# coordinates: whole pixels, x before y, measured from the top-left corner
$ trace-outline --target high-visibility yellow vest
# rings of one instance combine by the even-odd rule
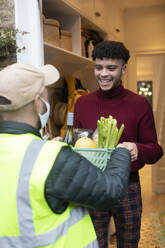
[[[38,248],[42,247],[49,248],[97,248],[98,244],[92,222],[88,213],[87,209],[79,207],[69,204],[66,210],[61,214],[55,214],[49,207],[44,195],[45,182],[48,175],[61,148],[65,144],[61,142],[51,141],[44,142],[39,138],[32,134],[24,134],[20,135],[8,134],[0,134],[0,212],[1,216],[0,227],[0,248]]]

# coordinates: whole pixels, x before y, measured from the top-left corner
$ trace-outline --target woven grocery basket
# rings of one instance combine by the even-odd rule
[[[79,153],[80,154],[90,161],[92,164],[96,166],[102,170],[104,170],[106,168],[107,162],[110,158],[111,156],[111,154],[114,149],[98,148],[73,148],[75,152]]]

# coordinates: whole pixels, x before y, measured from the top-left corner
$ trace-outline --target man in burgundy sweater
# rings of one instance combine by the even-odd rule
[[[163,154],[162,148],[158,145],[153,114],[151,106],[147,99],[132,92],[123,87],[121,79],[126,70],[126,65],[130,56],[129,52],[123,43],[114,41],[104,41],[95,46],[92,55],[95,65],[94,73],[99,86],[98,90],[87,95],[80,97],[77,101],[75,106],[74,121],[74,127],[78,128],[82,128],[95,130],[97,127],[97,121],[101,116],[106,117],[112,115],[117,121],[118,129],[122,123],[126,126],[120,140],[121,146],[130,150],[132,163],[129,185],[125,198],[121,203],[113,208],[108,212],[104,211],[90,210],[91,216],[95,227],[99,242],[101,248],[108,248],[108,243],[107,239],[108,235],[108,228],[110,216],[113,216],[115,222],[118,248],[137,248],[140,237],[140,233],[142,206],[141,191],[139,176],[139,170],[146,164],[154,164],[160,159]]]

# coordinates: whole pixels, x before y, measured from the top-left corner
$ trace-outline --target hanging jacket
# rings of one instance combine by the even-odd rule
[[[65,79],[67,87],[68,96],[67,97],[67,113],[65,117],[65,122],[63,126],[62,126],[60,130],[60,134],[63,138],[66,129],[67,123],[67,118],[68,112],[73,112],[74,114],[74,108],[75,104],[79,97],[85,95],[89,93],[89,90],[82,88],[80,88],[76,89],[76,79],[71,75],[70,75],[65,78]],[[79,84],[81,84],[80,81]]]

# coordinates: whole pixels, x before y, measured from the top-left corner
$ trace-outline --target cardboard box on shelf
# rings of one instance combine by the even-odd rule
[[[43,18],[43,33],[44,41],[59,47],[60,45],[60,38],[59,31],[60,23],[56,20],[55,19]]]
[[[72,51],[72,32],[67,30],[63,30],[61,29],[60,43],[60,47],[66,50],[71,51]]]

